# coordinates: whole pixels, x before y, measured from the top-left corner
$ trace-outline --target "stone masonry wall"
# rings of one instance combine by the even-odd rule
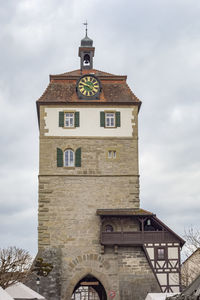
[[[40,176],[39,202],[39,213],[38,236],[39,248],[43,248],[58,245],[62,248],[66,247],[82,247],[87,249],[91,247],[96,249],[100,247],[99,241],[100,231],[100,219],[96,214],[96,209],[119,208],[127,208],[138,207],[138,197],[139,189],[137,176],[128,176],[90,177],[82,176],[78,177],[66,176]]]
[[[118,253],[115,253],[113,247],[106,247],[104,255],[93,250],[85,249],[85,252],[81,247],[72,249],[66,248],[59,249],[54,248],[40,251],[38,255],[54,265],[53,271],[45,278],[41,278],[40,293],[45,296],[47,300],[70,300],[74,289],[77,283],[87,275],[90,274],[100,281],[106,290],[108,300],[109,299],[108,295],[110,291],[114,291],[116,293],[115,300],[144,300],[148,292],[160,292],[159,286],[149,265],[141,247],[118,247]],[[36,286],[34,280],[27,285],[36,290]]]
[[[99,232],[100,228],[99,219],[96,215],[96,210],[102,208],[139,208],[139,182],[137,152],[137,141],[132,139],[65,139],[56,137],[52,138],[46,138],[44,137],[40,139],[40,164],[39,187],[39,224],[38,228],[39,236],[39,248],[58,245],[62,247],[77,246],[91,245],[99,247]],[[66,168],[57,166],[56,157],[57,159],[56,151],[57,147],[64,150],[68,147],[75,149],[81,147],[82,151],[81,167]],[[108,159],[107,156],[108,149],[116,149],[117,153],[117,159]]]
[[[120,247],[118,252],[119,276],[119,282],[120,300],[144,300],[147,294],[151,292],[160,292],[160,288],[156,279],[151,269],[144,253],[141,247]]]
[[[44,174],[45,175],[100,175],[138,175],[138,159],[137,140],[130,138],[84,138],[79,139],[75,138],[51,137],[41,137],[40,142],[40,175]],[[64,150],[68,148],[75,150],[81,146],[81,167],[57,167],[57,148]],[[117,155],[116,159],[112,158],[108,158],[108,150],[115,150]]]
[[[30,274],[25,284],[35,291],[44,296],[46,300],[60,300],[61,298],[61,269],[62,271],[61,261],[62,257],[61,250],[59,247],[55,248],[51,247],[52,248],[47,248],[44,250],[39,250],[37,255],[33,263],[33,266],[37,258],[43,258],[44,262],[50,263],[54,266],[52,270],[47,277],[37,276],[39,275],[35,273]],[[36,281],[38,277],[39,277],[40,281],[39,285],[36,284]]]

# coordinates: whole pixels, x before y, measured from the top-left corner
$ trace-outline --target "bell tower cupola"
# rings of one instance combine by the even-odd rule
[[[81,70],[86,69],[93,69],[93,59],[94,55],[95,47],[93,47],[93,40],[88,37],[87,32],[87,24],[88,26],[87,20],[84,24],[86,27],[86,32],[85,36],[81,41],[81,45],[79,48],[80,66],[80,68]]]

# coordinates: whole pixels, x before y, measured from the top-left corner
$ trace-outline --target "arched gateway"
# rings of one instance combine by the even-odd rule
[[[88,275],[81,279],[76,285],[74,289],[73,293],[71,297],[71,300],[107,300],[106,292],[102,284],[98,279],[93,276],[89,274]]]

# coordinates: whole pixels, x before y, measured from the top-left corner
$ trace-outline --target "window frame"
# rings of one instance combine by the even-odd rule
[[[68,168],[75,168],[75,151],[73,149],[69,148],[67,148],[68,149],[65,149],[63,154],[64,154],[63,161],[64,165],[63,163],[63,167]],[[68,155],[68,159],[71,163],[71,153],[73,153],[73,161],[72,159],[73,164],[66,165],[66,152],[70,153]]]
[[[157,261],[163,261],[167,259],[167,248],[165,247],[159,246],[161,247],[156,247],[155,250],[155,257]],[[159,256],[159,250],[163,250],[164,252],[162,257]]]
[[[75,125],[75,111],[64,111],[64,128],[67,129],[71,129],[76,128]],[[66,119],[66,114],[73,114],[73,126],[66,126],[66,121],[67,117]]]
[[[108,128],[116,128],[116,111],[104,111],[105,115],[105,126],[103,127]],[[107,125],[107,119],[111,119],[107,117],[107,114],[113,114],[114,125],[113,126]]]
[[[117,159],[117,151],[115,150],[109,149],[108,152],[107,158],[110,160],[111,159]]]
[[[104,229],[104,230],[106,233],[110,233],[114,232],[114,229],[112,225],[110,224],[105,224]],[[110,229],[110,230],[109,231],[109,229]]]

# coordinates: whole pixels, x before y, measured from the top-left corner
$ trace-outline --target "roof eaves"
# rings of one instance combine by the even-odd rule
[[[145,216],[153,216],[153,213],[150,212],[142,209],[97,209],[96,214],[100,216]]]
[[[184,243],[185,245],[185,240],[183,239],[171,229],[159,219],[155,216],[154,215],[155,220],[159,223],[161,224],[159,225],[162,225],[166,230],[171,232],[173,235],[177,237],[177,239],[179,239],[183,247]]]
[[[131,102],[121,102],[115,101],[111,102],[99,100],[92,100],[92,103],[91,100],[80,100],[80,99],[76,101],[68,101],[64,100],[56,101],[41,101],[37,100],[36,103],[38,106],[41,105],[59,105],[63,104],[68,105],[83,105],[81,104],[91,105],[95,104],[96,105],[103,105],[101,104],[108,105],[129,105],[140,106],[140,103],[138,102],[133,101]]]

